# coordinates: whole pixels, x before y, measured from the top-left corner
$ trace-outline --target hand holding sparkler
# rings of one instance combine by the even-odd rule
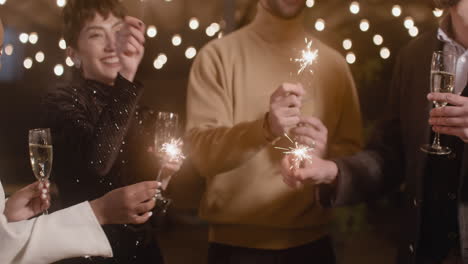
[[[290,133],[298,143],[303,145],[313,147],[314,149],[314,155],[322,158],[326,156],[327,150],[328,130],[320,119],[313,117],[302,116],[300,119],[300,124],[296,127],[291,129]]]
[[[300,120],[300,107],[302,106],[301,99],[305,92],[302,86],[292,84],[284,83],[273,93],[270,99],[270,107],[268,115],[268,123],[270,130],[269,132],[275,137],[281,137],[284,133],[288,133],[290,129],[297,126]]]
[[[313,184],[317,185],[322,184],[333,184],[336,180],[338,176],[338,168],[335,162],[329,160],[325,160],[316,156],[311,156],[310,162],[305,162],[303,167],[298,168],[294,168],[293,164],[295,159],[294,154],[288,154],[282,159],[281,166],[281,173],[283,177],[283,181],[290,187],[295,189],[299,188],[304,184]]]

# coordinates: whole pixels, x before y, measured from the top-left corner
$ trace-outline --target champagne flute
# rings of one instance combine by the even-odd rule
[[[457,57],[453,53],[441,51],[435,51],[433,54],[431,66],[431,91],[441,93],[453,93],[454,87],[456,69]],[[453,151],[448,147],[442,146],[440,142],[440,134],[436,132],[432,144],[427,144],[422,146],[421,149],[422,151],[430,154],[439,155],[446,155],[451,153]],[[444,107],[449,103],[442,101],[434,101],[433,103],[435,108]]]
[[[44,184],[49,178],[51,171],[53,159],[53,152],[51,136],[49,127],[44,129],[41,128],[29,130],[29,150],[31,166],[35,176],[37,180]],[[44,210],[43,214],[48,214],[48,210]]]
[[[161,178],[164,167],[164,162],[171,158],[166,146],[175,140],[177,135],[178,127],[178,115],[174,113],[168,112],[158,112],[156,119],[156,128],[154,140],[155,153],[159,161],[160,165],[157,176],[157,181],[161,182]],[[159,188],[155,197],[158,206],[164,214],[172,200],[165,198],[162,194],[162,190],[163,189]]]

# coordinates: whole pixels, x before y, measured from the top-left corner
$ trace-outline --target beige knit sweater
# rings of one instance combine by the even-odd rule
[[[329,130],[329,141],[328,156],[333,157],[353,153],[361,147],[361,118],[356,90],[348,67],[341,55],[305,32],[302,23],[303,17],[286,21],[273,16],[260,6],[258,13],[252,24],[221,39],[212,41],[201,50],[194,63],[189,80],[187,107],[188,121],[187,132],[191,158],[202,176],[206,178],[206,190],[200,206],[200,216],[210,222],[210,241],[236,246],[265,249],[283,249],[301,245],[318,239],[329,233],[330,210],[321,208],[315,198],[315,186],[308,186],[300,190],[293,190],[283,183],[279,170],[280,160],[283,154],[264,139],[263,118],[269,107],[269,97],[282,82],[302,83],[307,92],[303,101],[302,114],[320,118]],[[312,67],[313,73],[297,74],[298,66],[290,60],[300,55],[300,50],[305,49],[305,37],[314,41],[312,47],[319,50],[318,62]],[[284,139],[275,144],[279,146],[289,146],[288,141]]]

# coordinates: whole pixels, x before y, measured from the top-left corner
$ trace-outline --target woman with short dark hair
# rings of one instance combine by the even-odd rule
[[[63,10],[65,30],[64,36],[68,46],[68,54],[72,59],[76,67],[72,81],[49,92],[45,100],[46,120],[45,126],[51,128],[54,144],[54,180],[57,184],[63,205],[68,206],[97,197],[113,189],[144,180],[156,178],[155,156],[147,151],[152,145],[151,114],[140,110],[138,104],[143,92],[143,86],[134,80],[139,65],[144,53],[144,24],[136,18],[125,16],[125,11],[119,0],[70,0]],[[148,223],[141,226],[118,225],[104,226],[115,255],[112,259],[93,258],[88,260],[80,259],[67,260],[62,263],[162,263],[162,258],[159,251],[152,226]],[[180,168],[180,162],[164,163],[166,184],[171,174]]]

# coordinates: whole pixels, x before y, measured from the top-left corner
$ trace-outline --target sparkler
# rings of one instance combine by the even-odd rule
[[[299,168],[303,163],[307,161],[312,162],[312,157],[311,153],[315,148],[300,144],[298,142],[294,141],[285,133],[284,136],[295,146],[293,147],[286,148],[278,147],[274,147],[277,149],[284,150],[283,154],[287,155],[291,154],[293,156],[292,163],[293,163],[290,168],[290,170],[294,169],[295,168]]]
[[[168,158],[170,162],[175,161],[181,161],[185,159],[186,158],[183,153],[182,150],[183,143],[181,139],[171,139],[168,143],[164,143],[161,148],[160,151],[164,156]]]
[[[301,57],[297,58],[294,59],[294,63],[295,62],[299,65],[299,69],[297,73],[297,75],[299,75],[316,62],[316,61],[318,57],[318,50],[312,50],[312,46],[313,40],[309,41],[306,37],[305,39],[306,47],[305,49],[301,51]],[[310,68],[309,71],[311,73],[313,72]]]

